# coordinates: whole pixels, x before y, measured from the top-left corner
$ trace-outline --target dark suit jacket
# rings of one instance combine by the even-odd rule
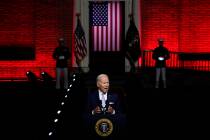
[[[127,134],[127,126],[126,115],[122,113],[122,107],[120,99],[117,94],[112,93],[108,92],[107,94],[106,109],[108,108],[110,102],[112,102],[115,104],[111,105],[115,110],[115,114],[114,115],[106,113],[107,114],[103,114],[103,112],[100,114],[98,114],[92,115],[92,110],[96,108],[96,106],[102,107],[102,103],[100,99],[99,100],[99,95],[98,91],[96,91],[88,94],[88,98],[87,111],[89,111],[85,113],[83,117],[84,117],[84,127],[85,133],[86,131],[89,136],[96,136],[95,127],[96,122],[100,119],[102,118],[106,118],[110,120],[111,120],[114,125],[114,131],[111,137],[110,138],[117,136],[122,136]],[[109,137],[108,138],[109,140]]]
[[[100,92],[96,91],[92,93],[89,93],[88,98],[88,103],[87,107],[88,113],[92,113],[92,110],[96,108],[96,106],[100,106],[98,107],[102,108],[102,103],[100,99],[99,98],[99,93]],[[106,108],[107,110],[108,108],[108,106],[111,105],[115,111],[116,114],[121,112],[120,103],[119,99],[117,95],[118,94],[114,94],[109,92],[107,93]]]
[[[68,67],[68,60],[70,56],[69,48],[68,48],[64,46],[59,46],[61,47],[57,47],[54,51],[53,54],[53,58],[56,59],[56,67],[60,68],[64,68]],[[65,58],[61,60],[57,59],[60,57],[58,56],[64,56]]]
[[[163,46],[160,47],[160,46],[156,48],[155,48],[153,52],[152,57],[156,62],[155,61],[155,65],[157,68],[166,67],[166,59],[167,61],[170,57],[168,49]],[[159,61],[158,58],[159,57],[161,56],[165,58],[163,61]]]

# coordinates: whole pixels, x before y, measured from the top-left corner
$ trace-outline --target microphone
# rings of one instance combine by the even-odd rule
[[[106,112],[106,107],[102,107],[101,110],[103,113],[104,115]]]

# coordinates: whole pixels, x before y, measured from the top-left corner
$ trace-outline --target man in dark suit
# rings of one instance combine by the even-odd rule
[[[119,113],[121,109],[120,108],[120,103],[117,94],[112,94],[114,93],[109,92],[109,79],[108,75],[104,74],[101,74],[97,76],[96,82],[98,89],[98,90],[94,92],[89,94],[88,99],[88,112],[92,114],[92,115],[101,114],[109,114],[113,115]]]
[[[88,100],[87,109],[84,117],[85,121],[85,130],[88,130],[87,134],[94,137],[96,136],[97,137],[95,130],[97,122],[100,120],[105,118],[110,120],[113,124],[113,130],[114,130],[110,137],[114,138],[114,136],[118,138],[127,134],[126,127],[126,116],[123,112],[122,109],[122,105],[119,97],[118,94],[115,94],[109,91],[110,86],[109,79],[108,75],[104,74],[99,74],[96,79],[97,90],[88,94]]]
[[[59,41],[58,39],[59,46],[56,48],[55,49],[53,53],[53,57],[56,61],[56,89],[61,89],[61,74],[63,71],[64,78],[63,76],[64,80],[64,89],[67,89],[68,87],[68,60],[70,56],[69,48],[67,47],[66,47],[64,38],[59,38]]]
[[[159,38],[158,41],[158,47],[155,48],[153,52],[152,58],[155,60],[156,74],[156,79],[155,88],[159,88],[159,79],[161,74],[162,74],[163,86],[165,89],[166,87],[166,59],[167,61],[170,57],[169,51],[164,45],[164,40],[161,38]]]

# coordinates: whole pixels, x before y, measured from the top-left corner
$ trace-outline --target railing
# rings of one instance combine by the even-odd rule
[[[167,67],[171,68],[180,69],[188,69],[204,71],[210,71],[210,53],[192,53],[174,52],[170,52],[170,59],[166,61],[166,63]],[[142,60],[142,67],[154,67],[155,65],[155,60],[152,59],[152,56],[153,50],[145,50],[143,51]]]
[[[192,53],[174,52],[170,52],[170,59],[166,61],[166,63],[167,67],[175,69],[189,69],[203,71],[210,71],[210,53]],[[21,80],[27,80],[26,73],[27,71],[31,71],[39,78],[41,78],[41,72],[45,72],[49,73],[52,77],[55,77],[55,67],[26,67],[28,66],[22,67],[17,67],[11,66],[9,67],[0,67],[0,80],[7,80],[9,79],[10,81]],[[153,50],[144,50],[141,59],[141,66],[142,68],[149,67],[154,67],[155,65],[155,60],[152,59],[152,56]],[[74,68],[69,68],[71,69],[70,71]]]

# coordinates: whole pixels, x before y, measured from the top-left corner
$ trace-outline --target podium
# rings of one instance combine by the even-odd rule
[[[126,115],[124,114],[119,113],[119,114],[112,115],[110,114],[88,115],[86,115],[85,118],[85,129],[89,131],[87,133],[90,138],[99,139],[104,138],[102,139],[118,138],[122,138],[126,136],[127,136],[127,124]]]

